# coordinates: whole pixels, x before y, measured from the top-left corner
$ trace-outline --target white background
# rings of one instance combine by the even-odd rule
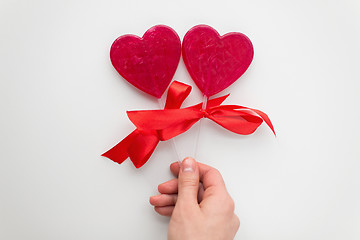
[[[187,30],[198,24],[209,24],[223,34],[232,31],[244,32],[252,41],[255,51],[253,63],[240,80],[220,94],[231,93],[226,103],[253,107],[268,113],[278,134],[276,139],[264,124],[254,135],[240,137],[204,119],[196,159],[219,169],[236,204],[236,212],[242,223],[236,239],[248,240],[271,239],[305,239],[354,240],[360,238],[360,176],[359,123],[360,83],[359,65],[360,47],[360,4],[356,0],[335,1],[315,0],[293,1],[193,1],[62,1],[34,0],[0,1],[0,239],[12,240],[23,239],[166,239],[168,218],[157,215],[148,202],[149,196],[157,193],[157,185],[171,178],[168,165],[177,159],[170,142],[161,142],[146,166],[136,170],[129,160],[120,165],[100,156],[134,129],[124,111],[139,109],[157,109],[158,105],[155,99],[142,93],[123,80],[113,68],[109,59],[109,50],[112,43],[118,36],[129,33],[141,35],[154,24],[165,24],[174,28],[182,39]],[[176,139],[181,156],[192,155],[197,126]],[[194,85],[185,69],[182,59],[174,79]],[[195,87],[185,106],[201,101],[201,92]]]

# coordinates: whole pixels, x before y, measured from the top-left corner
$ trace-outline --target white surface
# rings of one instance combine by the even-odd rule
[[[235,239],[306,239],[351,240],[360,239],[360,174],[359,125],[360,81],[359,66],[360,46],[360,5],[358,1],[325,1],[316,0],[294,1],[100,1],[10,1],[0,1],[0,239],[12,240],[19,239],[166,239],[168,219],[155,214],[147,198],[157,192],[157,185],[171,178],[168,167],[176,158],[169,142],[160,143],[149,162],[137,171],[128,160],[120,166],[100,156],[134,129],[125,114],[125,110],[158,108],[156,100],[144,95],[124,81],[113,68],[109,60],[109,49],[114,39],[123,34],[130,33],[141,35],[150,27],[160,23],[169,25],[177,31],[181,39],[189,28],[200,23],[210,24],[222,34],[232,31],[244,32],[252,40],[255,50],[254,61],[242,79],[222,93],[232,92],[227,102],[261,109],[270,115],[279,137],[274,138],[267,127],[262,126],[252,136],[237,136],[206,120],[201,132],[198,159],[217,168],[221,171],[236,205],[236,211],[242,224]],[[190,148],[196,132],[195,128],[177,139],[182,156],[193,154]],[[174,79],[193,84],[181,61]],[[186,105],[201,101],[201,95],[195,87]]]

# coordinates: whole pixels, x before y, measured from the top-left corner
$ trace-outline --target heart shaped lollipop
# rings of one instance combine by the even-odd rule
[[[169,27],[164,25],[156,25],[146,31],[142,38],[134,35],[125,35],[121,36],[115,40],[111,47],[110,54],[111,61],[114,67],[123,78],[139,89],[155,97],[160,98],[170,83],[174,75],[180,59],[181,51],[181,42],[179,37],[175,31]]]
[[[184,61],[188,71],[196,84],[205,96],[209,97],[225,89],[237,80],[247,69],[252,61],[254,52],[251,41],[244,34],[233,32],[220,36],[216,30],[206,25],[198,25],[189,30],[184,37],[182,49]]]

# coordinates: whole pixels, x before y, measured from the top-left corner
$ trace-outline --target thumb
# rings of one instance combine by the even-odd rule
[[[182,162],[180,166],[180,170],[178,178],[178,197],[177,202],[183,204],[193,204],[197,206],[198,206],[198,202],[197,197],[199,185],[199,170],[196,161],[192,158],[185,158]]]

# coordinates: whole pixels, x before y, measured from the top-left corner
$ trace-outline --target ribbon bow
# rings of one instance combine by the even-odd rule
[[[169,88],[166,102],[164,110],[154,110],[128,111],[127,114],[130,120],[136,127],[134,131],[111,149],[102,155],[120,164],[129,157],[137,169],[143,166],[148,160],[159,142],[168,140],[180,134],[185,132],[203,117],[208,118],[228,130],[241,135],[248,135],[254,132],[264,121],[276,135],[272,124],[268,116],[263,112],[258,110],[236,105],[220,105],[229,95],[222,96],[208,101],[206,109],[202,109],[202,103],[186,108],[180,108],[183,102],[191,92],[191,86],[185,84],[180,82],[174,81]]]

